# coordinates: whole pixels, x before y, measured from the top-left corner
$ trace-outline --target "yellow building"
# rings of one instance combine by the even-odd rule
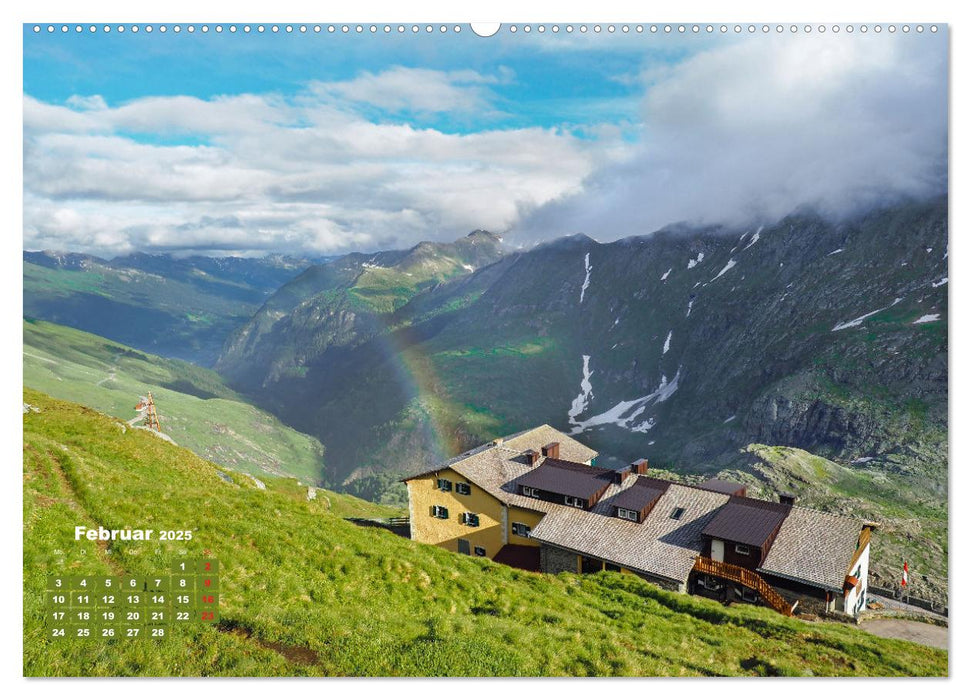
[[[431,470],[405,479],[409,495],[409,511],[412,539],[462,553],[487,557],[539,570],[539,544],[528,536],[547,511],[543,504],[516,494],[514,480],[533,467],[540,459],[550,456],[590,465],[596,456],[596,452],[548,425],[542,426],[475,448]]]
[[[594,467],[595,451],[547,424],[468,451],[435,468],[407,478],[411,539],[464,554],[485,557],[519,568],[549,573],[611,570],[634,574],[670,590],[713,596],[723,600],[762,602],[787,615],[796,607],[857,615],[865,603],[869,554],[869,536],[873,523],[797,507],[792,496],[782,495],[779,503],[746,497],[745,485],[716,479],[693,485],[649,477],[647,460],[640,459],[617,470]]]

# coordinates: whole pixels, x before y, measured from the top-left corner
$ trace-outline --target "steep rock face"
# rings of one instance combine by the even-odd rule
[[[443,275],[388,304],[359,268],[351,285],[289,296],[286,305],[270,301],[224,353],[220,366],[243,388],[298,428],[322,438],[334,467],[346,478],[408,471],[477,441],[544,422],[574,433],[600,451],[604,465],[646,456],[656,463],[693,471],[715,470],[737,463],[739,449],[752,442],[795,446],[849,463],[862,458],[940,485],[946,482],[947,370],[947,204],[945,199],[899,205],[836,224],[805,212],[750,230],[672,228],[603,245],[581,235],[557,240],[453,278]],[[361,314],[359,287],[383,304]],[[416,431],[423,439],[396,440],[405,431]]]

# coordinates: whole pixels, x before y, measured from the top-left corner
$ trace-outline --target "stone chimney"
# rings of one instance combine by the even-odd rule
[[[534,450],[530,449],[524,452],[523,455],[525,458],[527,464],[531,466],[535,466],[539,460],[540,454]]]

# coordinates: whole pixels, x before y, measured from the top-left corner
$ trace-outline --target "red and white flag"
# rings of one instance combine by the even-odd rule
[[[901,582],[901,586],[908,586],[908,573],[909,571],[907,562],[904,562],[903,573]]]

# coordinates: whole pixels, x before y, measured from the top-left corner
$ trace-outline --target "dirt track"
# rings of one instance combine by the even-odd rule
[[[905,640],[944,649],[948,649],[948,628],[926,623],[910,620],[887,618],[866,620],[859,625],[864,630],[880,637]]]

